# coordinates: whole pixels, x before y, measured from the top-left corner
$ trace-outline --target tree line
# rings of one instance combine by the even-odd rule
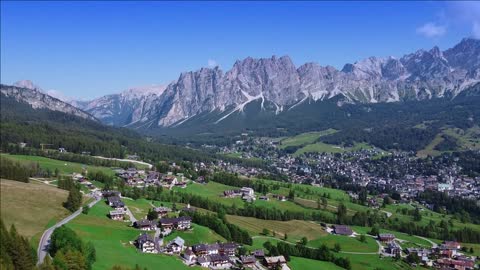
[[[19,234],[13,224],[8,231],[2,219],[0,219],[0,269],[9,270],[30,270],[35,268],[36,260],[37,259],[35,250],[31,246],[27,238]]]
[[[192,218],[192,222],[200,225],[205,226],[211,229],[229,241],[232,241],[248,245],[252,245],[252,239],[248,232],[242,229],[236,225],[229,223],[225,218],[224,211],[220,211],[218,215],[208,214],[203,214],[197,211],[192,214],[182,212],[182,215],[190,215]]]
[[[49,269],[62,270],[76,269],[81,270],[89,270],[92,268],[92,264],[96,261],[96,251],[93,243],[89,242],[85,243],[73,230],[64,225],[54,230],[51,238],[48,252],[53,258],[53,262],[47,259],[44,263],[44,265],[54,267]]]
[[[313,248],[307,247],[300,243],[296,245],[280,241],[275,245],[268,241],[264,243],[265,250],[266,249],[270,256],[275,256],[282,255],[289,261],[291,256],[307,258],[315,260],[326,261],[332,262],[337,265],[345,269],[350,270],[351,266],[350,260],[347,258],[339,257],[335,257],[333,253],[329,250],[327,246],[323,244],[318,248]]]

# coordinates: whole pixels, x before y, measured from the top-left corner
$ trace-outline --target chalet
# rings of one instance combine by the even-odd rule
[[[186,230],[191,228],[191,217],[187,216],[181,216],[183,217],[173,218],[162,218],[161,217],[160,222],[162,229],[167,230],[174,230],[172,229],[181,230]]]
[[[158,216],[163,217],[167,215],[168,213],[172,211],[170,208],[166,207],[155,207],[154,210],[158,215]]]
[[[286,264],[286,259],[283,257],[285,256],[275,256],[271,257],[265,257],[263,261],[263,264],[270,269],[275,269],[279,267],[281,267]]]
[[[394,241],[390,241],[392,242],[389,242],[385,250],[386,250],[387,253],[392,256],[400,256],[401,254],[401,247]]]
[[[253,197],[255,196],[254,191],[252,188],[248,187],[242,187],[240,191],[241,191],[241,193],[245,196]]]
[[[144,230],[155,230],[156,228],[155,222],[145,219],[140,219],[142,220],[137,220],[134,224],[134,225],[137,229]]]
[[[211,255],[205,255],[200,257],[199,256],[197,261],[202,267],[223,268],[230,268],[231,266],[230,260],[229,260],[228,256],[217,254],[213,254]]]
[[[229,268],[231,265],[230,261],[228,256],[219,254],[213,254],[208,256],[210,261],[210,265],[211,267],[224,268]]]
[[[262,259],[265,257],[265,253],[263,249],[258,249],[260,250],[254,250],[252,253],[253,256],[257,258]]]
[[[187,248],[182,256],[187,264],[190,265],[195,263],[197,259],[197,257],[193,251],[189,248]]]
[[[223,193],[224,197],[232,198],[234,197],[238,197],[242,195],[242,194],[240,190],[225,190]]]
[[[108,205],[114,208],[119,210],[124,208],[125,206],[125,204],[121,201],[120,197],[116,196],[112,196],[107,198]]]
[[[455,241],[444,241],[441,245],[442,248],[454,250],[459,250],[461,247],[460,243]]]
[[[255,265],[256,261],[256,260],[255,256],[249,255],[251,256],[243,256],[243,254],[240,258],[241,261],[243,266],[246,267],[253,267]]]
[[[466,259],[459,259],[441,258],[443,259],[438,259],[436,262],[437,266],[442,269],[447,269],[466,270],[473,270],[475,265],[475,261],[474,260]]]
[[[174,254],[180,254],[185,248],[185,240],[178,236],[175,238],[167,244],[166,249],[167,253]]]
[[[210,265],[210,260],[209,256],[200,256],[202,257],[198,257],[197,261],[200,266],[206,268],[208,268]]]
[[[388,233],[382,233],[384,234],[379,234],[378,237],[379,240],[384,243],[388,243],[394,240],[395,239],[395,235]]]
[[[218,254],[219,252],[219,244],[198,244],[192,246],[192,251],[198,256],[207,255]]]
[[[139,249],[143,252],[146,253],[157,253],[155,242],[153,237],[152,236],[145,233],[143,233],[138,237],[136,241],[137,247]]]
[[[109,212],[109,215],[112,220],[123,220],[124,218],[125,212],[122,210],[113,210]]]
[[[222,254],[229,256],[235,256],[236,250],[237,252],[238,244],[232,242],[230,243],[223,243],[219,245],[219,253]]]
[[[287,200],[286,196],[280,195],[278,196],[278,200],[283,201],[287,201]]]
[[[353,235],[353,232],[351,228],[345,225],[335,225],[334,228],[334,233],[338,235],[342,235],[349,236]]]
[[[122,194],[118,191],[112,190],[106,190],[102,191],[102,196],[106,198],[111,197],[120,197],[121,195]]]

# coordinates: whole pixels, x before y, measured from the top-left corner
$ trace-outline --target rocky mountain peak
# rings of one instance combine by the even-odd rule
[[[105,100],[88,111],[99,117],[96,112],[104,113],[109,121],[118,116],[122,125],[157,126],[167,127],[180,125],[195,116],[212,113],[222,115],[217,118],[211,117],[215,123],[223,121],[236,112],[243,113],[247,105],[255,101],[259,103],[261,110],[273,110],[276,114],[295,107],[303,102],[330,99],[338,96],[342,102],[359,103],[394,102],[413,99],[417,100],[448,96],[455,96],[472,84],[480,82],[480,48],[478,40],[465,39],[452,48],[442,52],[437,46],[429,50],[420,50],[399,58],[389,57],[369,57],[351,64],[346,64],[340,71],[330,66],[322,66],[315,63],[307,63],[297,68],[288,56],[261,58],[248,57],[242,60],[237,60],[231,69],[224,72],[219,68],[203,68],[199,70],[181,73],[177,80],[168,85],[162,94],[140,99],[135,103],[126,103],[113,97],[108,98],[110,106],[105,106]]]
[[[42,90],[39,86],[35,84],[30,80],[21,80],[14,83],[14,86],[22,88],[24,88],[37,91],[42,91]]]

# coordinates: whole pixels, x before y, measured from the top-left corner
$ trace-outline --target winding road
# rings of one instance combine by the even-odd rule
[[[38,265],[42,264],[45,258],[48,254],[48,244],[49,246],[51,236],[54,230],[59,227],[67,223],[72,220],[76,217],[82,212],[82,208],[80,208],[80,209],[76,211],[69,216],[65,218],[48,229],[44,232],[40,240],[40,242],[37,251],[37,255],[38,259],[37,264]],[[94,201],[88,204],[89,207],[93,207],[97,202],[101,200],[101,197],[95,197]]]
[[[151,164],[146,162],[135,160],[127,159],[109,158],[101,156],[92,156],[95,158],[111,160],[121,161],[124,162],[128,162],[135,163],[148,166],[149,170],[150,169],[154,166]]]

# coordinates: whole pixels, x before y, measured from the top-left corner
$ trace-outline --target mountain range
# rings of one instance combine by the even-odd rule
[[[153,129],[179,127],[200,117],[207,120],[212,125],[227,121],[231,117],[244,114],[246,106],[258,105],[258,111],[279,115],[287,113],[302,104],[329,100],[333,101],[339,106],[350,104],[386,103],[445,98],[451,99],[472,89],[480,82],[480,40],[466,38],[452,48],[442,51],[437,47],[427,50],[419,50],[400,58],[388,57],[371,57],[351,64],[347,64],[340,70],[330,66],[321,66],[315,63],[308,63],[296,67],[288,56],[255,59],[250,57],[240,61],[236,61],[231,69],[225,72],[218,67],[181,73],[178,79],[166,86],[158,86],[129,89],[121,93],[104,96],[90,101],[68,101],[73,105],[105,123],[116,126],[124,126],[141,129]],[[40,89],[31,82],[16,85],[34,91]],[[28,103],[38,107],[43,104],[30,100],[36,98],[30,94]]]

